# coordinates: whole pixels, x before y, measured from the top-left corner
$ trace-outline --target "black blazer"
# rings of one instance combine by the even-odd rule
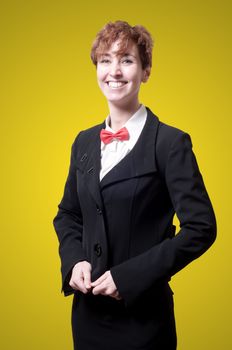
[[[92,266],[92,281],[110,268],[114,280],[119,292],[127,305],[132,304],[147,291],[168,280],[176,273],[207,250],[214,241],[216,236],[216,222],[214,212],[200,173],[193,151],[190,137],[187,133],[163,123],[147,108],[148,115],[144,128],[136,144],[130,153],[113,168],[101,181],[101,187],[99,182],[100,162],[100,130],[105,127],[105,122],[79,133],[72,147],[70,168],[64,192],[54,224],[60,244],[59,249],[61,260],[62,284],[62,290],[66,296],[74,292],[68,283],[70,279],[72,267],[81,260],[88,260]],[[110,188],[114,198],[113,205],[109,199],[108,205],[102,201],[102,192]],[[175,236],[175,228],[172,223],[175,212],[180,222],[180,230]]]

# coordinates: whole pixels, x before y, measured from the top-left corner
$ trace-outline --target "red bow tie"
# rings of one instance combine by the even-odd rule
[[[123,127],[115,133],[113,133],[107,130],[103,129],[101,130],[100,134],[101,142],[102,140],[105,144],[109,144],[113,139],[117,139],[123,141],[123,140],[127,140],[129,139],[129,135],[128,131],[126,127]]]

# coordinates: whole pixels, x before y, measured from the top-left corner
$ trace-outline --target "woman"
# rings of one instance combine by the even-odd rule
[[[216,223],[213,209],[195,159],[190,137],[187,133],[163,123],[146,107],[139,102],[140,85],[148,80],[152,64],[152,38],[144,27],[140,26],[131,27],[127,22],[118,21],[108,24],[99,32],[92,47],[91,56],[93,62],[96,66],[98,83],[107,100],[109,108],[109,115],[103,123],[79,133],[72,148],[70,169],[64,192],[54,224],[60,243],[59,251],[61,259],[62,286],[65,296],[74,293],[72,309],[72,325],[74,348],[80,350],[176,350],[176,333],[173,306],[173,297],[168,282],[172,276],[207,250],[216,238]],[[179,218],[181,230],[176,234],[172,222],[175,212]]]

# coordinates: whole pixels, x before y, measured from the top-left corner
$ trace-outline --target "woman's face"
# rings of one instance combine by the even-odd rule
[[[97,78],[99,86],[109,103],[122,106],[130,105],[132,103],[138,103],[138,95],[141,83],[146,81],[149,76],[149,70],[147,69],[143,70],[137,46],[133,41],[124,55],[116,55],[119,48],[120,42],[117,41],[112,44],[111,48],[106,51],[98,58],[97,67]]]

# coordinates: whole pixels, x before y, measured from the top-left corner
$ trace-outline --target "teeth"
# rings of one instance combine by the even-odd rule
[[[122,82],[118,81],[120,82],[110,81],[108,83],[109,87],[116,88],[120,87],[126,84],[126,82]]]

